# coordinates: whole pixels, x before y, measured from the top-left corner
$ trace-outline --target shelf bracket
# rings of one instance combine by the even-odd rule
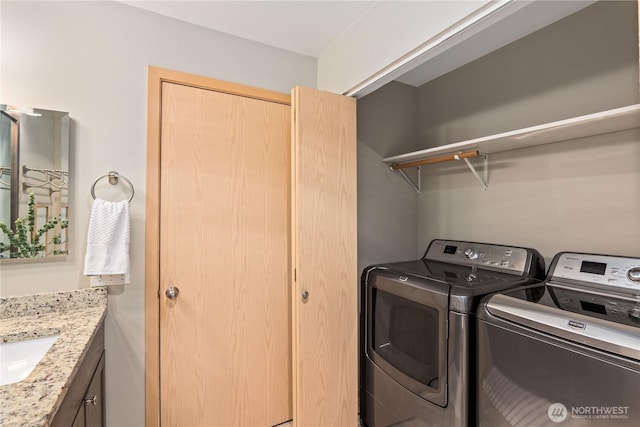
[[[414,189],[417,193],[421,193],[421,168],[420,166],[416,166],[417,170],[417,184],[401,169],[395,169],[392,167],[390,167],[390,170],[398,172]]]
[[[421,166],[431,164],[452,161],[464,160],[467,166],[480,183],[483,190],[488,190],[488,154],[479,153],[476,149],[471,151],[461,152],[455,154],[451,154],[438,157],[403,163],[395,163],[390,166],[391,170],[399,173],[414,189],[417,193],[421,193]],[[484,167],[483,176],[482,178],[468,158],[480,156],[484,158],[483,165]],[[416,167],[417,169],[417,183],[412,180],[402,169]]]
[[[483,177],[480,176],[473,165],[471,163],[468,158],[463,158],[468,167],[473,174],[480,183],[484,191],[488,190],[488,154],[479,154],[484,158],[483,165],[484,166]],[[458,160],[458,158],[455,159]]]

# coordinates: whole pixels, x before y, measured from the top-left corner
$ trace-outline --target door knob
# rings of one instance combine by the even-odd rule
[[[166,289],[165,294],[168,299],[172,299],[172,300],[177,298],[179,294],[179,288],[175,286],[170,286],[170,287]]]
[[[307,300],[309,296],[309,292],[305,290],[306,291],[302,291],[301,296],[303,300]]]

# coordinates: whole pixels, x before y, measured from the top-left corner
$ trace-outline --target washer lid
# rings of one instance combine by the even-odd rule
[[[640,331],[640,325],[636,325],[631,321],[623,323],[616,321],[624,316],[617,315],[610,319],[602,318],[607,315],[594,312],[591,308],[577,312],[569,309],[569,305],[575,306],[574,302],[579,303],[591,297],[577,290],[564,289],[548,286],[537,286],[494,295],[489,298],[486,305],[487,312],[494,316],[543,332],[636,360],[640,360],[640,342],[638,338]],[[572,300],[564,307],[558,303],[560,299]]]

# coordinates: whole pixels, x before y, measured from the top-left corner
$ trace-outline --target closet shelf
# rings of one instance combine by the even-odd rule
[[[637,128],[640,128],[640,103],[627,106],[557,121],[469,140],[384,158],[383,162],[391,165],[391,169],[401,172],[405,167],[419,167],[423,164],[439,163],[445,161],[463,159],[481,182],[486,190],[486,179],[482,182],[467,158],[480,155],[485,157],[485,175],[486,173],[486,156],[490,154],[591,136]],[[412,186],[419,192],[419,187],[412,182]]]

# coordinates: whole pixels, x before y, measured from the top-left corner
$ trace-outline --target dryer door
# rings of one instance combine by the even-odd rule
[[[420,280],[387,271],[377,271],[369,276],[369,283],[367,287],[366,315],[366,350],[368,358],[394,380],[421,398],[443,407],[447,405],[447,349],[448,285],[436,281]]]

